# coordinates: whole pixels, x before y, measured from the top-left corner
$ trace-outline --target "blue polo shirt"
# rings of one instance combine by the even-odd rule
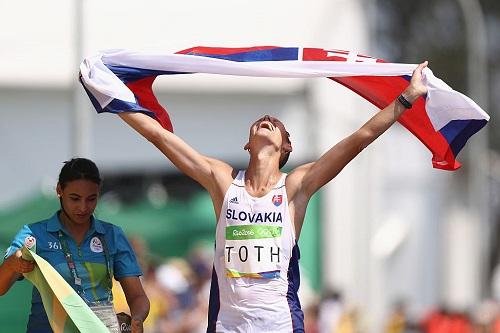
[[[118,280],[124,277],[141,276],[142,272],[132,248],[122,229],[115,225],[92,218],[90,227],[82,243],[78,246],[59,220],[59,211],[49,219],[23,226],[14,239],[11,245],[7,250],[5,257],[6,258],[22,247],[26,238],[31,235],[36,241],[36,253],[50,263],[71,286],[75,288],[74,278],[69,269],[58,235],[61,231],[74,261],[78,275],[82,282],[82,287],[86,300],[91,302],[108,300],[108,284],[106,262],[104,247],[109,252],[110,264],[114,278]],[[40,295],[37,289],[33,287],[31,312],[28,323],[27,333],[43,333],[52,332],[45,313]],[[101,244],[102,239],[105,244]]]

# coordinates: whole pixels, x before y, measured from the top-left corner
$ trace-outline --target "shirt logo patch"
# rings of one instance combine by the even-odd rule
[[[281,205],[282,203],[282,195],[274,195],[272,198],[272,203],[277,207]]]
[[[36,239],[32,236],[27,236],[24,241],[24,245],[29,249],[32,249],[36,244]]]
[[[103,252],[103,247],[101,242],[99,238],[97,237],[93,237],[90,242],[90,250],[95,253],[99,253]]]
[[[230,203],[238,204],[239,203],[237,197],[235,197],[229,200]]]

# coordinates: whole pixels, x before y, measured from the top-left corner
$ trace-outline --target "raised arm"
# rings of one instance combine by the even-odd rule
[[[290,199],[300,206],[306,205],[310,197],[320,188],[335,177],[344,167],[366,147],[393,125],[406,109],[402,103],[397,99],[376,114],[359,129],[338,143],[329,150],[316,161],[299,167],[292,172],[287,179],[287,187],[290,193]],[[402,96],[409,102],[412,103],[420,96],[427,92],[427,88],[422,82],[422,71],[427,65],[427,61],[418,66],[413,73],[409,86],[402,92]]]
[[[124,112],[119,114],[122,119],[145,138],[152,143],[181,171],[199,183],[211,193],[223,179],[226,175],[231,178],[232,168],[224,162],[211,158],[205,156],[196,151],[179,137],[161,127],[159,123],[148,116],[141,113]]]

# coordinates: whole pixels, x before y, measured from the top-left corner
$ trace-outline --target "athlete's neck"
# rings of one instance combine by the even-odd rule
[[[248,193],[253,196],[258,197],[264,196],[277,184],[280,179],[282,174],[278,168],[276,161],[272,161],[268,159],[265,161],[254,161],[252,164],[252,158],[246,171],[245,176],[245,187]]]

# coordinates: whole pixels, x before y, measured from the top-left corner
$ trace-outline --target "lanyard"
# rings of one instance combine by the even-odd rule
[[[85,291],[82,286],[82,281],[78,274],[77,269],[65,238],[64,239],[63,233],[59,229],[58,234],[59,239],[69,270],[73,277],[74,281],[75,289],[80,296],[86,303],[90,303],[87,299],[85,295]],[[97,236],[101,242],[103,247],[103,251],[105,256],[106,266],[108,294],[107,302],[110,303],[112,299],[112,287],[111,268],[109,251],[104,237]],[[102,301],[95,301],[94,304],[100,304]]]

